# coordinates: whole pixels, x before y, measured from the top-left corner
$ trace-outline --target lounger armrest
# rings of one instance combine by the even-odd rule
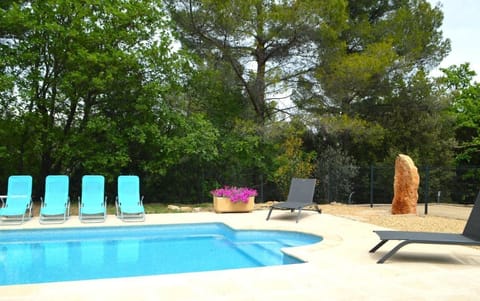
[[[144,197],[142,194],[139,204],[143,206],[143,201]]]

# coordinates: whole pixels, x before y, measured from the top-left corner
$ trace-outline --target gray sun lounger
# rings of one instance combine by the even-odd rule
[[[388,240],[397,240],[402,241],[381,258],[377,263],[383,263],[392,256],[400,249],[406,245],[411,243],[434,244],[457,245],[480,246],[480,192],[479,192],[463,232],[462,234],[458,233],[445,233],[423,232],[399,231],[374,231],[379,237],[381,241],[369,251],[373,253],[385,244]]]
[[[282,202],[275,204],[271,206],[268,214],[266,220],[269,220],[273,209],[284,209],[291,210],[291,212],[298,210],[296,221],[298,223],[301,211],[305,207],[310,205],[314,205],[313,201],[314,191],[315,191],[316,179],[310,179],[292,178],[288,196],[286,202]]]

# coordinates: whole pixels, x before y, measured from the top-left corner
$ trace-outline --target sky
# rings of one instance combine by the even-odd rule
[[[479,19],[480,13],[480,0],[427,0],[433,5],[441,3],[444,16],[442,28],[444,38],[449,38],[451,42],[451,52],[442,62],[440,67],[445,68],[455,64],[458,65],[468,62],[470,63],[470,69],[475,71],[477,75],[474,80],[480,83],[480,23]],[[439,75],[440,73],[434,72],[434,75]]]

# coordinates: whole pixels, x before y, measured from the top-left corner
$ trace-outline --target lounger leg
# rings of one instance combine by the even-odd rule
[[[381,240],[378,244],[373,247],[373,248],[368,252],[373,253],[387,242],[389,240]]]
[[[301,212],[302,209],[300,208],[299,207],[298,212],[296,219],[296,223],[298,223]]]
[[[410,243],[410,241],[404,241],[400,243],[385,255],[379,260],[378,259],[377,264],[381,264],[383,263],[393,255],[401,248]]]
[[[266,219],[268,221],[272,212],[272,210],[275,208],[271,207],[270,208],[270,209]]]

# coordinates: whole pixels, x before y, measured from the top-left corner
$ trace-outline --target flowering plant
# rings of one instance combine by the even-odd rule
[[[224,186],[223,188],[219,188],[211,191],[211,194],[215,197],[224,197],[228,198],[232,201],[231,202],[235,203],[240,201],[244,203],[248,203],[248,199],[251,197],[257,196],[257,191],[254,189],[243,187],[234,187]]]

